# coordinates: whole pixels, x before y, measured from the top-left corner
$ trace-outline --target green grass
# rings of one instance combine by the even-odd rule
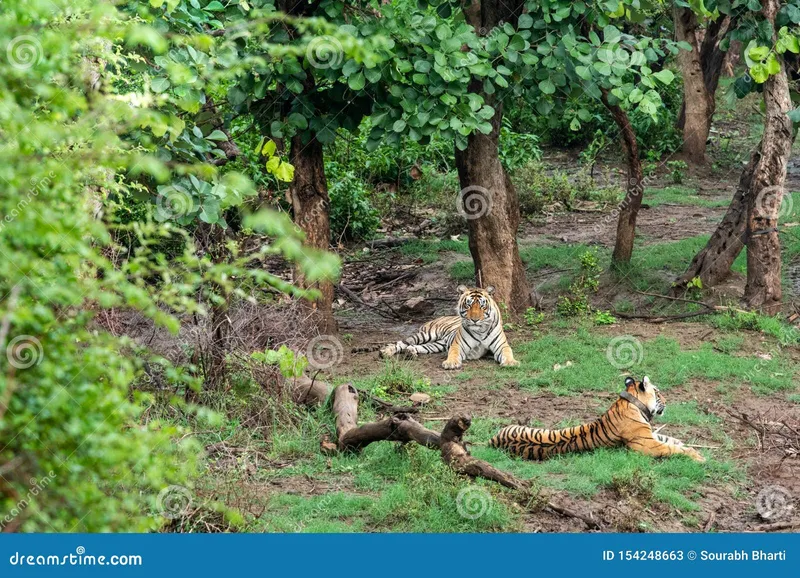
[[[420,259],[427,264],[435,262],[439,260],[439,253],[447,251],[469,255],[468,241],[466,239],[457,241],[448,240],[416,240],[405,244],[400,247],[400,253],[411,258]]]
[[[643,198],[643,203],[648,205],[653,208],[666,204],[683,205],[690,205],[710,208],[715,207],[725,207],[729,205],[731,199],[713,199],[701,197],[697,193],[697,189],[684,186],[670,186],[659,189],[646,189]]]
[[[784,321],[779,317],[764,316],[755,312],[738,313],[733,311],[709,317],[709,323],[721,331],[738,332],[745,330],[762,332],[775,338],[780,346],[795,345],[800,344],[800,330]]]
[[[638,477],[647,472],[652,472],[652,500],[665,503],[683,511],[694,511],[700,508],[694,500],[705,483],[741,480],[743,474],[730,462],[711,459],[702,465],[687,457],[679,456],[663,459],[656,459],[623,448],[601,449],[586,453],[557,456],[543,462],[535,462],[517,459],[496,448],[475,448],[474,455],[490,462],[497,467],[510,471],[519,477],[533,479],[545,487],[566,491],[584,498],[592,498],[602,489],[619,487],[621,481]]]
[[[523,388],[548,390],[559,395],[573,395],[588,391],[606,390],[621,388],[624,375],[649,376],[655,384],[666,390],[679,385],[691,386],[693,378],[722,382],[738,387],[746,385],[759,394],[792,390],[796,387],[792,380],[795,368],[791,360],[777,350],[771,360],[749,357],[738,357],[715,351],[712,344],[704,343],[696,350],[682,350],[674,339],[659,336],[655,340],[644,341],[633,338],[620,342],[608,353],[613,338],[593,334],[583,327],[578,327],[576,332],[568,336],[551,333],[533,341],[515,345],[515,356],[522,361],[519,368],[504,368],[503,372],[497,374],[496,379],[514,380]],[[552,368],[556,363],[563,364],[567,361],[573,361],[571,366],[556,371]],[[619,365],[634,361],[629,367],[615,366],[609,361],[608,354]]]

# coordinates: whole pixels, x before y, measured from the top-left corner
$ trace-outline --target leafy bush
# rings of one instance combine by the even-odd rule
[[[521,215],[531,215],[542,213],[546,208],[554,203],[561,203],[566,209],[570,209],[575,201],[582,200],[606,200],[617,197],[619,189],[607,187],[597,188],[586,172],[579,172],[572,181],[567,174],[558,170],[548,173],[543,165],[538,162],[532,162],[512,173],[511,177],[517,191]]]
[[[539,138],[536,134],[514,132],[511,127],[511,122],[508,118],[503,118],[499,140],[499,154],[501,162],[507,171],[512,171],[525,165],[533,161],[540,161],[543,153],[539,147]]]
[[[599,278],[601,269],[596,251],[589,250],[582,253],[579,258],[580,264],[580,272],[569,288],[569,294],[559,296],[557,306],[558,313],[565,316],[574,316],[585,315],[591,312],[591,307],[589,301],[589,294],[597,291],[599,287]],[[601,315],[595,318],[607,322],[608,317]]]
[[[372,204],[370,198],[370,193],[363,181],[351,170],[342,171],[335,163],[328,163],[326,167],[327,178],[329,187],[331,236],[333,241],[366,239],[371,238],[380,225],[379,213]]]

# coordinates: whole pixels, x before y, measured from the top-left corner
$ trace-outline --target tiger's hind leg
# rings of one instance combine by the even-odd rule
[[[419,354],[428,354],[444,351],[448,345],[448,337],[453,331],[450,327],[454,322],[449,318],[441,318],[424,324],[418,332],[406,339],[384,347],[379,353],[382,358],[390,357],[402,353],[414,358]],[[460,323],[459,318],[455,318],[456,323]]]

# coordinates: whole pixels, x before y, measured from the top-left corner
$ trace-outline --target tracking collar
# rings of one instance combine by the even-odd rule
[[[627,401],[639,409],[639,410],[648,423],[650,423],[652,419],[653,415],[651,411],[637,398],[631,394],[627,391],[622,391],[620,394],[620,398]]]

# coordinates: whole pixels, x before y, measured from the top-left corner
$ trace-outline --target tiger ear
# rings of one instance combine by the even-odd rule
[[[459,285],[457,288],[457,290],[461,293],[465,293],[468,289],[468,287],[464,285]]]
[[[644,376],[644,377],[640,385],[640,389],[642,392],[646,391],[647,387],[652,384],[651,383],[648,376]]]
[[[495,289],[495,287],[491,285],[490,285],[486,287],[485,291],[490,295],[491,295],[494,293]]]
[[[629,376],[625,380],[625,386],[628,387],[629,387],[635,383],[635,379],[634,378]]]

